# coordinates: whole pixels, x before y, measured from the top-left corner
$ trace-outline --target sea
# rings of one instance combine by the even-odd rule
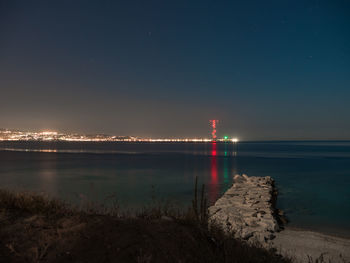
[[[336,235],[350,237],[350,141],[257,141],[236,143],[228,142],[189,143],[93,142],[0,142],[0,188],[11,189],[18,191],[33,191],[43,193],[55,198],[60,198],[78,205],[92,202],[98,204],[114,204],[123,209],[137,209],[157,203],[166,202],[182,207],[190,206],[193,198],[195,180],[198,179],[199,189],[203,184],[209,204],[213,204],[231,185],[235,174],[246,174],[250,176],[270,176],[274,178],[278,191],[277,207],[283,210],[288,218],[290,227],[305,229]]]

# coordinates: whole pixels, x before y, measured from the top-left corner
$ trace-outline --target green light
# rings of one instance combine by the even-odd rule
[[[228,136],[224,136],[224,139],[227,140],[228,138]]]

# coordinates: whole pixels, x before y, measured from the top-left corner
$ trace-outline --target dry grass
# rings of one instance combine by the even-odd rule
[[[46,196],[42,194],[37,194],[29,192],[16,192],[5,190],[0,190],[0,210],[16,213],[27,214],[37,214],[49,216],[59,216],[66,215],[72,213],[72,209],[68,208],[68,205],[62,201],[53,199]]]

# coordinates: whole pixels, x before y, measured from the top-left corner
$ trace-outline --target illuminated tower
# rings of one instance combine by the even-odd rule
[[[209,121],[212,129],[211,136],[212,134],[212,140],[215,141],[216,141],[217,137],[216,132],[218,130],[216,130],[218,122],[220,121],[217,120],[211,120]]]

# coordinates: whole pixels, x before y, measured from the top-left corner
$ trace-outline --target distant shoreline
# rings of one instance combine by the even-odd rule
[[[83,143],[81,142],[90,143],[212,143],[213,141],[209,139],[199,139],[195,140],[189,139],[187,142],[186,139],[179,139],[165,138],[163,139],[156,139],[134,140],[76,140],[19,140],[12,140],[0,139],[0,143],[3,142],[50,142],[54,143],[58,142],[77,143]],[[241,139],[235,143],[300,143],[320,143],[324,142],[337,143],[350,143],[350,139],[285,139],[263,140],[244,140]],[[233,141],[217,140],[216,143],[229,143]]]

